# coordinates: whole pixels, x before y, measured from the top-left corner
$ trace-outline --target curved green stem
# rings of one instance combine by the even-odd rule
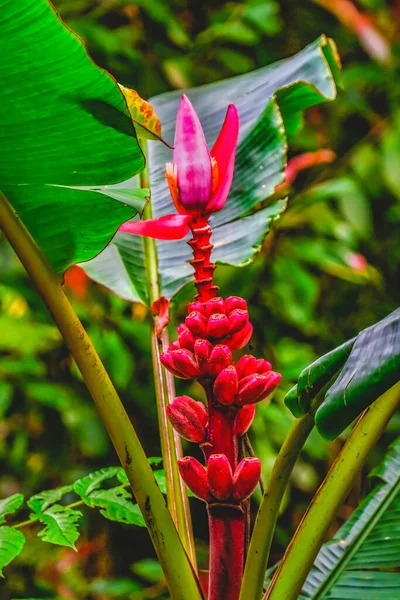
[[[240,600],[257,599],[261,598],[267,564],[280,506],[294,466],[305,443],[314,426],[314,418],[310,415],[306,415],[295,421],[280,450],[266,485],[253,530],[247,556],[241,591]]]
[[[202,596],[198,582],[165,503],[164,499],[155,481],[154,476],[138,437],[111,381],[87,334],[67,298],[58,279],[49,266],[32,238],[11,207],[4,195],[0,194],[0,226],[37,288],[62,335],[81,373],[128,477],[134,494],[146,521],[150,535],[168,582],[172,598],[178,600],[200,600]]]
[[[173,430],[167,419],[166,407],[174,398],[174,386],[171,375],[165,371],[160,362],[160,345],[163,344],[163,352],[168,346],[168,333],[164,330],[160,343],[158,339],[153,321],[152,336],[152,356],[158,418],[163,465],[165,471],[168,507],[178,531],[185,549],[188,554],[195,569],[196,569],[196,558],[190,510],[186,489],[179,473],[177,459],[182,456],[182,450],[180,436],[175,436]],[[150,305],[160,298],[157,252],[156,243],[154,239],[144,236],[143,240],[146,271]],[[149,188],[147,148],[146,144],[142,139],[141,146],[146,158],[146,168],[140,173],[141,187]],[[149,202],[144,209],[143,218],[152,219],[152,209]]]
[[[336,515],[337,511],[345,499],[353,484],[354,479],[362,467],[370,451],[376,443],[399,404],[400,400],[400,382],[375,401],[363,414],[354,428],[346,443],[340,452],[304,516],[262,600],[297,600],[305,580],[324,541],[327,532]]]

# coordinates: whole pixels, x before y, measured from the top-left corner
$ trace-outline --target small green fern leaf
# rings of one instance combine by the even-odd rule
[[[58,504],[54,504],[44,512],[32,514],[30,518],[36,518],[46,526],[38,534],[43,540],[53,544],[70,547],[76,550],[75,543],[79,536],[78,521],[82,514],[81,512]]]
[[[38,514],[42,513],[53,504],[57,502],[66,494],[72,491],[74,486],[70,485],[52,489],[43,491],[33,496],[27,501],[27,505],[36,513]]]
[[[78,480],[73,484],[73,488],[76,494],[79,495],[85,502],[85,498],[89,497],[93,491],[99,488],[101,483],[106,480],[114,477],[124,470],[120,467],[106,467],[92,473]]]
[[[107,519],[127,524],[142,526],[146,525],[138,505],[132,502],[131,494],[122,487],[116,487],[106,490],[96,490],[88,497],[83,501],[89,506],[101,508],[101,514]]]
[[[14,514],[20,507],[24,501],[24,494],[17,493],[5,499],[0,501],[0,524],[6,522],[5,516],[7,515]]]
[[[3,567],[7,565],[20,554],[24,546],[26,540],[24,535],[16,529],[6,526],[0,527],[0,576],[4,577],[2,571]]]

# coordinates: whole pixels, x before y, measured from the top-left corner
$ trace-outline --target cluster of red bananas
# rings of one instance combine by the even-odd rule
[[[243,355],[236,363],[231,352],[243,348],[250,340],[253,328],[249,320],[247,304],[243,298],[233,296],[226,299],[215,297],[204,302],[196,301],[190,304],[185,322],[178,327],[178,338],[160,358],[164,366],[177,377],[185,379],[197,379],[207,391],[208,407],[187,396],[178,396],[167,409],[169,420],[178,433],[190,441],[201,444],[204,449],[218,437],[218,428],[224,429],[221,419],[230,427],[230,434],[235,438],[243,436],[251,425],[255,412],[255,403],[269,396],[281,380],[281,375],[273,371],[270,363],[263,359],[257,359],[251,355]],[[225,454],[218,452],[229,452],[221,447],[215,452],[206,451],[207,467],[203,467],[195,458],[187,457],[179,461],[181,475],[193,493],[208,503],[223,502],[239,504],[251,494],[260,476],[260,461],[255,458],[245,458],[238,464],[237,457],[229,460]]]

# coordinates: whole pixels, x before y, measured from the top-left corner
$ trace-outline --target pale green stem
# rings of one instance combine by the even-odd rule
[[[400,383],[398,383],[376,401],[364,412],[332,466],[299,525],[269,586],[263,600],[297,600],[305,580],[324,541],[326,535],[339,509],[349,492],[370,451],[375,445],[400,402]]]
[[[258,600],[262,596],[264,580],[271,546],[281,503],[294,466],[308,437],[314,427],[314,418],[310,415],[306,415],[295,421],[280,450],[265,488],[263,496],[256,519],[249,546],[241,589],[240,600]]]
[[[155,324],[153,321],[152,334],[152,353],[157,409],[163,465],[165,471],[168,507],[175,523],[185,549],[188,554],[195,569],[196,569],[196,557],[190,510],[186,489],[180,477],[177,460],[182,456],[182,450],[180,437],[176,436],[167,418],[166,409],[169,403],[173,401],[174,395],[174,387],[171,375],[165,371],[160,362],[160,347],[161,343],[158,339],[155,328]],[[158,266],[156,242],[153,238],[143,237],[143,243],[150,305],[161,297],[159,283]],[[147,147],[145,142],[141,139],[141,146],[146,158],[146,168],[140,173],[141,187],[149,188]],[[144,209],[143,219],[152,219],[152,206],[149,202]],[[168,334],[165,329],[162,336],[164,351],[168,346]]]
[[[87,334],[67,298],[58,279],[51,269],[34,241],[4,196],[0,193],[0,227],[36,286],[65,341],[79,369],[112,441],[121,463],[125,469],[135,497],[142,511],[148,530],[169,585],[171,596],[174,600],[200,600],[202,596],[197,579],[161,493],[155,481],[153,473],[136,433],[111,381]]]

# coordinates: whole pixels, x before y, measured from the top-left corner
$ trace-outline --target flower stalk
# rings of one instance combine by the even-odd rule
[[[232,506],[221,506],[216,504],[208,506],[210,538],[210,566],[209,599],[237,600],[241,584],[244,558],[245,516],[243,509]]]
[[[204,454],[205,466],[190,455],[178,460],[180,475],[192,492],[207,504],[210,530],[209,589],[208,600],[238,600],[242,578],[245,551],[248,501],[260,478],[261,464],[257,457],[243,457],[241,438],[247,431],[254,417],[254,404],[270,396],[282,377],[266,361],[246,354],[235,363],[232,352],[243,349],[250,339],[253,331],[245,299],[233,296],[225,299],[218,296],[218,288],[213,281],[215,266],[211,259],[212,246],[209,219],[211,214],[223,208],[232,182],[239,125],[238,113],[234,105],[229,106],[223,127],[210,153],[197,114],[187,97],[183,96],[179,107],[176,127],[173,162],[167,165],[166,177],[177,214],[124,225],[122,231],[163,239],[179,239],[191,231],[192,237],[188,242],[193,252],[194,281],[198,294],[189,306],[186,319],[178,328],[178,338],[159,357],[166,370],[178,378],[197,380],[205,392],[207,407],[187,396],[178,397],[166,409],[166,413],[177,432],[190,441],[199,444]]]

